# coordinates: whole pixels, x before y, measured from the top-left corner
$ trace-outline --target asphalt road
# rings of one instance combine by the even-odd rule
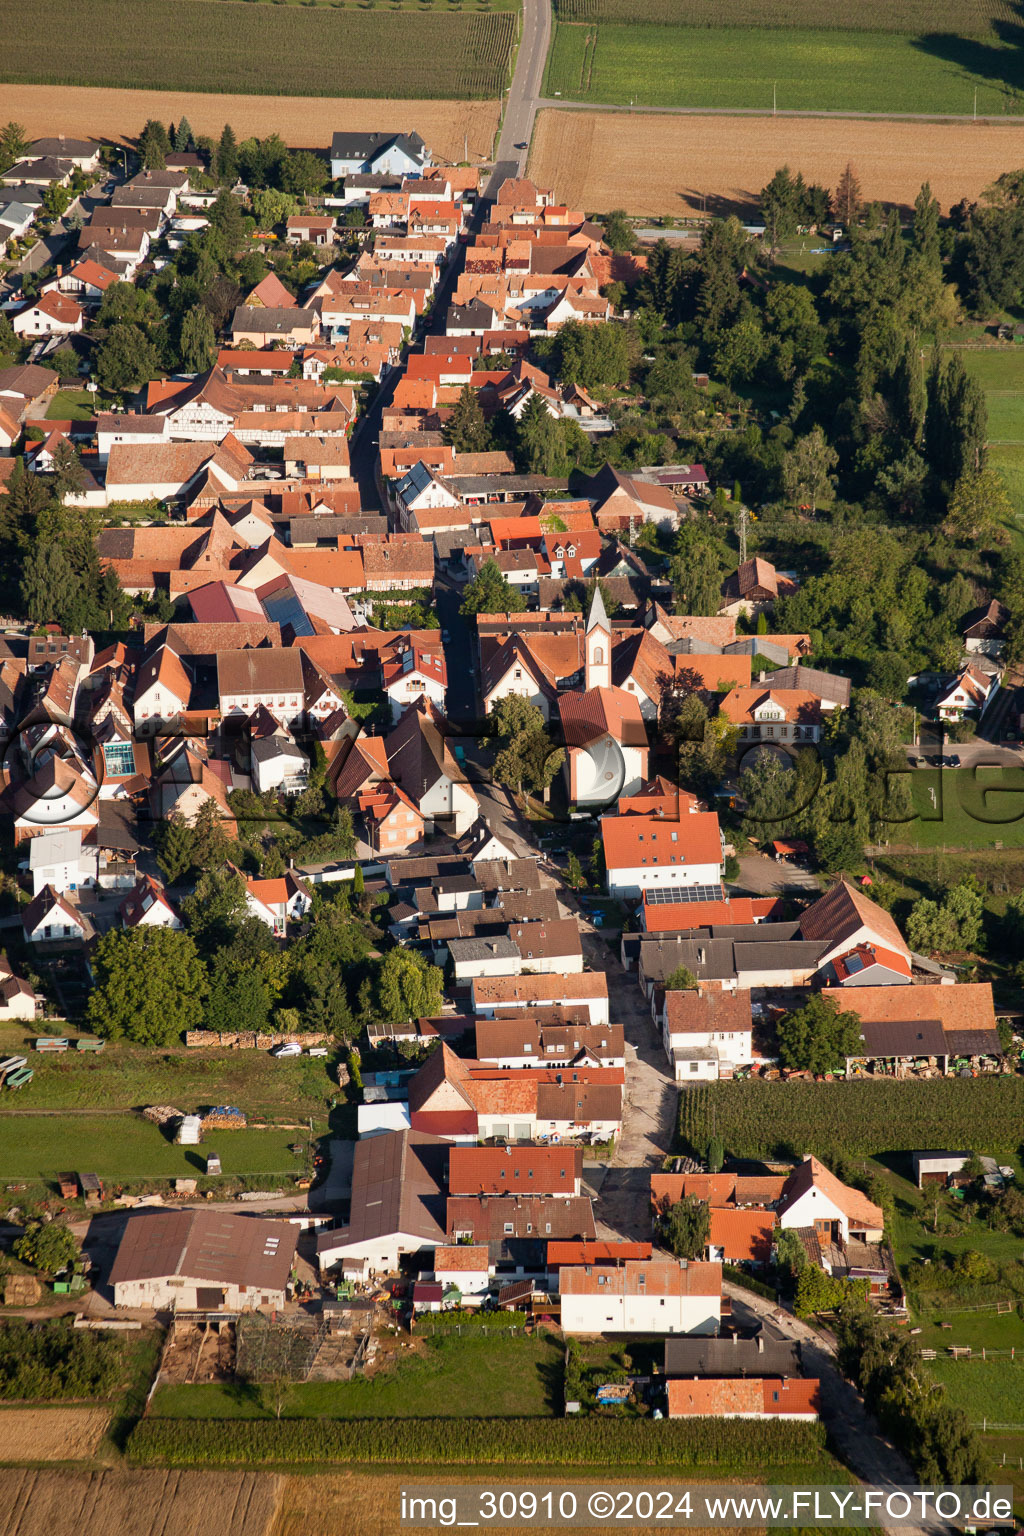
[[[495,197],[501,182],[510,176],[523,175],[536,115],[540,102],[546,61],[551,39],[551,0],[523,0],[522,33],[512,82],[509,91],[497,151],[495,169],[488,187],[488,196]]]

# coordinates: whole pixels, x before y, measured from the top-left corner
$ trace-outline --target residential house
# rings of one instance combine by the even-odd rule
[[[585,1012],[582,1021],[573,1023],[548,1022],[546,1014],[520,1014],[517,1009],[504,1016],[475,1018],[475,1050],[477,1059],[505,1068],[520,1068],[553,1064],[579,1066],[583,1065],[625,1068],[625,1048],[622,1024],[589,1024]]]
[[[978,653],[997,658],[1005,647],[1006,635],[1011,616],[1010,610],[1002,603],[994,599],[965,615],[960,625],[960,631],[967,653]]]
[[[883,1236],[885,1213],[860,1191],[844,1184],[815,1157],[809,1153],[786,1180],[778,1206],[779,1225],[783,1230],[811,1228],[822,1245],[847,1246],[852,1238],[862,1242],[878,1242]]]
[[[910,952],[896,923],[888,912],[845,878],[840,878],[801,914],[799,920],[800,939],[817,941],[823,944],[819,965],[823,974],[831,963],[858,950],[870,948],[887,957],[889,965],[898,957],[900,971],[910,966]]]
[[[608,894],[623,899],[640,899],[644,893],[681,890],[699,900],[719,900],[722,895],[723,861],[722,838],[717,813],[698,812],[682,815],[675,823],[656,816],[602,816],[601,827]]]
[[[523,1146],[485,1147],[452,1145],[448,1162],[448,1191],[451,1196],[492,1196],[510,1194],[528,1194],[546,1196],[579,1196],[581,1192],[583,1152],[580,1148],[540,1146]]]
[[[666,1384],[668,1418],[697,1417],[762,1420],[776,1418],[789,1422],[815,1422],[820,1416],[820,1381],[814,1378],[787,1379],[764,1377],[727,1378],[673,1379]]]
[[[277,308],[242,305],[235,310],[229,328],[231,343],[236,348],[247,342],[258,348],[267,347],[276,342],[295,348],[314,345],[320,333],[320,317],[316,310],[293,307]]]
[[[301,651],[294,649],[256,648],[218,652],[216,659],[219,708],[223,719],[254,715],[261,707],[290,726],[303,721],[305,710],[305,693]]]
[[[93,935],[92,925],[88,917],[81,913],[50,886],[46,886],[22,911],[22,930],[27,943],[84,941]]]
[[[991,694],[998,685],[996,680],[977,663],[971,663],[962,669],[955,679],[939,691],[935,701],[936,716],[942,721],[956,721],[968,716],[979,716],[984,712]]]
[[[283,877],[268,879],[247,879],[245,883],[245,901],[248,914],[263,922],[276,937],[287,937],[288,922],[302,921],[311,909],[312,897],[308,887],[289,870]]]
[[[754,557],[741,563],[737,570],[725,579],[722,588],[722,603],[719,609],[721,615],[735,617],[742,613],[749,617],[771,610],[779,597],[792,595],[798,586],[795,580],[778,572],[770,562],[760,557]]]
[[[35,992],[29,983],[14,973],[5,954],[0,951],[0,1022],[34,1020],[37,1015],[37,1002]]]
[[[12,324],[15,334],[24,338],[75,334],[83,330],[84,314],[81,304],[61,292],[46,292],[15,315]]]
[[[821,735],[822,707],[818,696],[807,690],[777,688],[773,682],[766,687],[735,687],[721,700],[720,709],[722,715],[738,728],[740,747],[758,743],[783,746],[817,742]]]
[[[98,875],[98,850],[94,847],[83,847],[81,830],[71,831],[61,829],[31,837],[28,850],[28,867],[33,881],[33,896],[38,896],[48,885],[59,894],[95,886]]]
[[[586,1010],[591,1024],[608,1026],[609,1010],[607,979],[601,972],[585,972],[578,975],[481,978],[474,980],[471,987],[472,1009],[475,1015],[492,1018],[509,1010],[543,1010],[550,1007],[579,1006]]]
[[[149,875],[141,875],[134,888],[119,905],[119,913],[123,927],[130,929],[145,927],[159,927],[180,930],[183,926],[178,910],[166,895],[166,891]]]
[[[598,1335],[609,1333],[648,1334],[718,1334],[722,1309],[722,1269],[719,1263],[658,1258],[647,1261],[627,1261],[622,1264],[563,1267],[559,1272],[560,1320],[564,1333]]]
[[[458,1292],[458,1300],[471,1301],[480,1297],[489,1290],[493,1271],[487,1244],[459,1244],[454,1246],[444,1245],[436,1248],[434,1254],[434,1278],[448,1296]]]
[[[699,991],[671,989],[665,991],[662,1019],[662,1037],[665,1050],[677,1082],[682,1083],[731,1077],[734,1068],[753,1061],[752,1021],[749,991]]]
[[[330,152],[332,180],[356,176],[419,177],[431,162],[431,152],[417,133],[370,133],[338,132],[333,135]]]

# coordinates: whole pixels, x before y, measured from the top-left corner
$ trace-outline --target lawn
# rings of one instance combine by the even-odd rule
[[[1024,530],[1024,349],[1013,346],[987,346],[976,350],[963,348],[958,351],[968,373],[979,381],[985,390],[988,413],[988,464],[1001,474],[1020,522],[1015,531],[1019,536]],[[968,339],[968,327],[960,327],[956,339]]]
[[[972,1425],[981,1428],[984,1420],[1009,1429],[1024,1429],[1024,1354],[1019,1360],[937,1360],[929,1363],[930,1373],[945,1385],[948,1399],[955,1406],[963,1409]]]
[[[772,110],[773,100],[780,110],[972,114],[976,88],[978,113],[991,115],[1020,110],[1011,93],[1024,88],[1024,66],[1019,49],[992,38],[984,43],[952,36],[927,38],[880,32],[773,27],[716,27],[660,26],[605,22],[556,26],[545,82],[545,96],[628,105]]]
[[[46,415],[49,420],[89,420],[96,414],[96,397],[90,392],[83,390],[61,389],[54,396]]]
[[[401,1357],[393,1368],[368,1379],[361,1376],[347,1382],[304,1382],[290,1387],[283,1408],[284,1417],[352,1419],[451,1418],[549,1418],[561,1407],[562,1347],[551,1334],[511,1338],[491,1335],[446,1336],[427,1341],[426,1353]],[[221,1419],[274,1418],[274,1407],[265,1405],[258,1392],[242,1385],[161,1386],[154,1398],[152,1412],[157,1417]]]
[[[331,1058],[301,1058],[277,1060],[264,1051],[169,1051],[135,1046],[122,1042],[109,1042],[98,1056],[72,1051],[59,1055],[32,1053],[29,1060],[36,1076],[17,1101],[17,1108],[131,1109],[153,1104],[173,1104],[185,1113],[224,1104],[237,1105],[251,1119],[279,1119],[290,1123],[324,1116],[328,1101],[340,1092],[327,1073]],[[0,1052],[5,1055],[25,1049],[41,1031],[13,1025],[0,1027]]]
[[[887,834],[891,844],[921,848],[990,849],[1000,842],[1006,848],[1024,846],[1024,770],[1012,765],[959,770],[931,768],[916,770],[911,774],[912,797],[918,819],[902,824],[894,824]]]
[[[7,1114],[0,1116],[0,1169],[5,1179],[48,1179],[69,1168],[93,1172],[110,1181],[192,1177],[205,1170],[206,1152],[214,1149],[220,1155],[225,1176],[250,1174],[287,1176],[303,1171],[302,1160],[288,1150],[289,1144],[303,1139],[294,1130],[221,1132],[200,1147],[178,1147],[167,1141],[159,1128],[133,1115],[44,1115]]]

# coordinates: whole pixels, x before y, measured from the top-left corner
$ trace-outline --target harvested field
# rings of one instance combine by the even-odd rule
[[[110,1408],[98,1406],[31,1408],[12,1407],[0,1409],[0,1459],[7,1461],[64,1461],[90,1458],[96,1451],[110,1417]],[[6,1531],[0,1518],[0,1533]]]
[[[316,1476],[284,1477],[278,1517],[267,1536],[309,1536],[313,1533],[346,1531],[346,1536],[392,1536],[399,1528],[400,1495],[402,1488],[418,1479],[386,1475],[369,1477],[352,1473]],[[487,1522],[486,1527],[491,1536],[522,1536],[523,1524],[497,1526]],[[517,1476],[502,1483],[507,1488],[538,1486],[537,1481]],[[576,1527],[580,1536],[606,1536],[608,1526],[599,1527]],[[478,1480],[454,1477],[446,1471],[443,1481],[447,1484]],[[640,1481],[627,1476],[615,1476],[618,1484]],[[712,1536],[712,1532],[694,1528],[694,1536]],[[554,1481],[565,1484],[571,1480],[560,1475]],[[7,1535],[0,1524],[0,1536]]]
[[[963,197],[974,198],[1002,172],[1016,167],[1024,156],[1024,127],[991,123],[953,124],[836,119],[665,115],[544,110],[539,116],[530,156],[529,174],[541,185],[554,187],[560,200],[592,213],[623,206],[632,214],[686,216],[696,213],[750,213],[760,189],[784,163],[810,181],[834,188],[847,161],[853,162],[865,198],[909,207],[926,179],[945,210]]]
[[[499,119],[498,101],[471,101],[267,96],[6,84],[2,88],[4,115],[22,124],[29,138],[46,135],[89,136],[117,141],[138,137],[147,118],[176,121],[185,114],[196,133],[218,136],[225,122],[230,121],[239,139],[278,132],[288,145],[326,149],[334,131],[372,131],[387,126],[420,133],[438,160],[462,160],[466,134],[471,161],[491,156]]]
[[[126,1471],[108,1470],[91,1473],[7,1470],[0,1473],[0,1536],[60,1536],[73,1532],[105,1532],[140,1536],[267,1536],[277,1513],[280,1479],[270,1474]],[[310,1522],[306,1534],[321,1528]]]

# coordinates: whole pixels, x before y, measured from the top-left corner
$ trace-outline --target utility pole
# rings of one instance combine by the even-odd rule
[[[977,87],[975,87],[974,92],[974,121],[977,122]]]
[[[468,151],[468,129],[464,136],[464,161],[468,164],[469,160]]]
[[[777,82],[773,82],[773,118],[777,113]]]

